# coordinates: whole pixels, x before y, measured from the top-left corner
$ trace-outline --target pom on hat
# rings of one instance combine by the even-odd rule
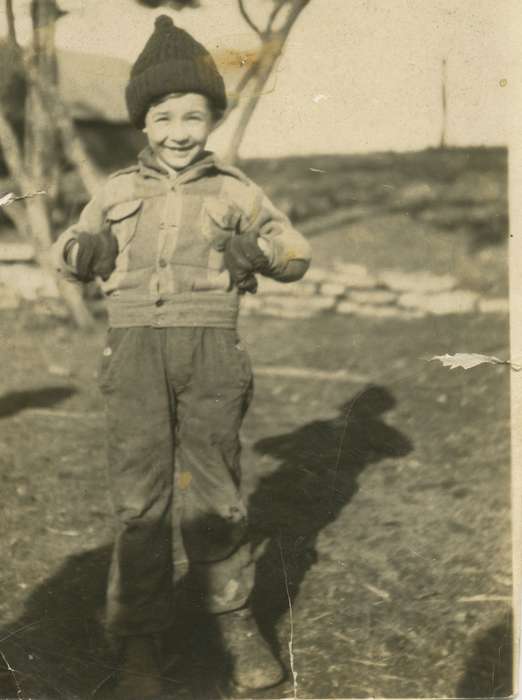
[[[174,23],[171,17],[166,15],[161,15],[156,18],[155,23],[155,28],[159,30],[165,30],[175,27]]]
[[[152,102],[170,93],[197,93],[205,95],[218,110],[225,110],[227,105],[224,82],[213,59],[207,49],[183,29],[176,27],[170,16],[161,15],[156,18],[154,31],[132,67],[125,94],[130,120],[138,128],[143,128],[145,116]]]

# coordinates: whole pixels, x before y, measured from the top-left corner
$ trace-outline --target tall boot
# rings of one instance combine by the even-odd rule
[[[217,619],[225,648],[230,655],[232,664],[233,681],[238,688],[246,690],[258,690],[275,686],[284,680],[286,674],[281,664],[274,656],[267,642],[263,637],[249,608],[242,609],[217,615]]]
[[[115,691],[115,699],[120,700],[159,700],[162,694],[161,671],[159,656],[159,647],[153,636],[130,636],[123,639],[123,659],[119,669]]]

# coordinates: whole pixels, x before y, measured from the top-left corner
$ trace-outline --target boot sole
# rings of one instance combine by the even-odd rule
[[[246,686],[241,684],[231,679],[234,686],[238,690],[242,692],[251,692],[267,690],[279,686],[287,680],[287,676],[282,676],[280,679],[269,684],[261,686]]]

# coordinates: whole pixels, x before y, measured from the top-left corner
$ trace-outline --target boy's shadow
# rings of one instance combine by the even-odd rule
[[[288,593],[293,602],[310,567],[318,560],[317,541],[319,533],[336,519],[358,490],[357,478],[367,465],[387,458],[404,456],[412,450],[412,444],[406,436],[384,422],[382,415],[395,406],[395,399],[385,387],[370,385],[340,406],[338,417],[328,420],[317,420],[302,426],[289,433],[260,440],[254,447],[257,452],[268,455],[281,462],[276,471],[262,478],[250,500],[250,515],[254,544],[265,548],[257,563],[254,609],[265,634],[277,649],[275,628],[278,621],[289,609]],[[342,557],[343,551],[332,552],[337,558]],[[286,573],[288,594],[284,578]]]
[[[118,662],[117,646],[108,639],[103,628],[105,596],[112,546],[108,545],[70,556],[55,573],[35,588],[25,601],[24,612],[18,619],[0,629],[0,698],[37,698],[41,700],[112,700]],[[166,663],[163,671],[165,698],[175,697],[181,700],[190,700],[199,696],[193,690],[199,686],[191,665],[191,656],[188,642],[195,623],[200,624],[198,616],[181,606],[169,637],[165,638]],[[225,668],[217,678],[209,679],[223,687]],[[184,583],[182,578],[174,588],[183,596]],[[202,625],[208,630],[213,620],[205,620]],[[4,597],[8,599],[9,591],[3,590]]]
[[[47,698],[55,700],[88,697],[92,689],[111,673],[111,654],[97,619],[97,611],[102,609],[111,548],[107,546],[68,557],[58,571],[35,588],[25,602],[24,612],[16,621],[0,630],[0,697],[12,698],[23,697]],[[3,594],[7,599],[10,591],[4,590]]]

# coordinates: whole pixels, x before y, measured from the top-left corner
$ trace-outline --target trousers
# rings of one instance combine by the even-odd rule
[[[241,479],[239,430],[252,396],[253,385],[250,361],[234,330],[206,327],[130,327],[109,329],[98,370],[99,385],[105,400],[108,450],[108,480],[117,526],[107,590],[106,624],[111,633],[119,636],[155,633],[173,624],[173,528],[178,527],[190,567],[197,573],[201,604],[212,614],[241,608],[246,604],[253,588],[254,568],[248,537],[246,510],[240,491]],[[173,496],[179,496],[180,518],[173,518]]]

